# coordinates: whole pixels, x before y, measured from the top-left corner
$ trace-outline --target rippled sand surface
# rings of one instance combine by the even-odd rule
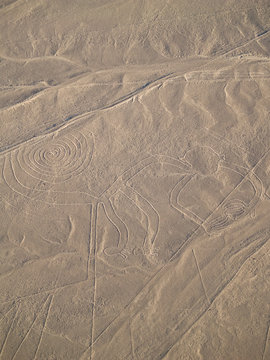
[[[270,360],[270,259],[269,254],[270,214],[270,5],[268,0],[200,0],[76,0],[0,0],[0,360]]]

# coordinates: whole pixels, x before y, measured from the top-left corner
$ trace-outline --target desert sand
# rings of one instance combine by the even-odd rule
[[[0,0],[0,316],[0,360],[270,360],[270,355],[270,70],[270,0],[106,0]]]

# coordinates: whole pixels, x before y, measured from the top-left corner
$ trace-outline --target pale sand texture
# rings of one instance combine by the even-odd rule
[[[270,360],[270,260],[269,255],[270,213],[270,3],[266,0],[167,0],[80,0],[74,1],[0,0],[0,350],[0,360]]]

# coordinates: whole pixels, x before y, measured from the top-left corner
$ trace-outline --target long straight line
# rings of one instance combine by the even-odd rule
[[[92,280],[92,291],[93,291],[91,304],[92,308],[91,311],[91,321],[90,336],[91,340],[90,349],[90,360],[92,360],[93,356],[94,331],[95,306],[96,298],[96,231],[97,211],[98,203],[94,203],[92,206],[91,213],[91,222],[90,227],[91,225],[90,231],[91,237],[89,255],[89,262],[88,275]]]
[[[78,115],[75,115],[69,119],[57,125],[53,125],[47,129],[42,133],[37,135],[21,141],[15,144],[5,146],[1,149],[0,147],[0,154],[5,154],[13,150],[26,143],[33,141],[37,141],[37,140],[55,132],[65,128],[81,120],[85,119],[91,115],[94,115],[101,111],[105,111],[110,109],[116,106],[124,103],[135,97],[135,96],[139,94],[147,88],[151,88],[153,86],[157,86],[162,79],[169,79],[175,75],[172,73],[168,73],[157,78],[153,80],[147,82],[140,87],[129,93],[117,99],[111,103],[96,109],[90,110]]]
[[[151,87],[151,85],[158,85],[161,80],[173,79],[182,76],[175,73],[168,73],[146,83],[137,89],[132,92],[127,94],[116,100],[110,104],[105,105],[100,108],[91,110],[79,115],[76,115],[67,121],[58,125],[54,125],[49,128],[43,133],[38,135],[9,146],[8,145],[0,150],[0,154],[4,154],[15,149],[23,144],[28,142],[34,139],[37,139],[44,136],[66,127],[91,115],[93,115],[101,111],[108,110],[112,108],[117,105],[124,103],[133,98],[140,93],[145,89]],[[227,51],[221,53],[215,56],[205,63],[197,67],[197,69],[208,65],[238,49],[243,47],[252,42],[256,40],[265,38],[269,35],[270,29],[266,29],[263,33],[259,34],[243,43]],[[182,75],[186,73],[184,71]]]
[[[13,150],[21,145],[30,141],[49,134],[66,127],[70,125],[91,115],[93,115],[101,111],[108,110],[133,98],[145,89],[150,87],[152,85],[158,85],[160,80],[172,79],[176,78],[180,76],[179,74],[172,73],[168,73],[148,82],[132,92],[116,100],[110,104],[104,106],[100,108],[88,111],[82,114],[72,117],[70,120],[55,126],[53,126],[48,129],[43,133],[33,138],[27,139],[20,142],[16,144],[0,149],[0,154],[5,154],[5,153]],[[210,59],[205,63],[196,68],[199,69],[210,64],[236,50],[256,40],[264,38],[269,35],[270,29],[266,29],[263,33],[259,34],[243,43],[227,51],[221,53],[214,57]]]
[[[194,249],[192,249],[193,257],[194,255],[195,262],[198,272],[200,279],[203,289],[204,293],[208,303],[208,305],[211,305],[211,303],[206,291],[206,287],[205,287],[204,283],[200,269],[195,253]]]
[[[268,321],[266,333],[263,346],[263,351],[262,360],[266,360],[265,356],[267,349],[267,344],[269,336],[270,326],[270,319],[269,317]]]

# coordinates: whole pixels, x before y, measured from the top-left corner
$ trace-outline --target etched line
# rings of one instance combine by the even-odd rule
[[[266,360],[265,356],[266,354],[267,346],[269,335],[270,321],[270,317],[268,320],[267,328],[264,341],[263,348],[262,356],[262,360]]]
[[[180,336],[180,337],[175,340],[166,351],[166,353],[162,354],[162,357],[160,357],[160,360],[164,359],[165,357],[175,346],[194,326],[207,312],[212,304],[211,302],[204,310],[194,321]],[[257,253],[262,247],[265,243],[258,249],[257,249],[249,255],[241,265],[236,271],[226,282],[218,291],[216,295],[214,297],[212,301],[212,302],[218,298],[228,286],[237,276],[246,264],[250,257]],[[268,239],[266,242],[270,239],[268,237]],[[269,327],[268,329],[267,333],[268,331],[269,333]],[[262,359],[265,360],[267,359]]]
[[[227,195],[219,204],[213,211],[204,221],[202,225],[207,232],[207,225],[211,220],[213,213],[220,209],[220,208],[224,206],[224,204],[233,192],[241,186],[249,177],[249,180],[252,174],[256,180],[258,186],[254,186],[255,190],[256,188],[256,193],[252,200],[252,204],[253,205],[249,204],[248,209],[249,211],[251,206],[253,207],[259,201],[262,191],[262,184],[260,180],[257,175],[255,175],[254,171],[256,167],[258,167],[260,162],[264,159],[270,150],[270,149],[268,149],[257,162],[246,174],[241,180]],[[249,181],[253,184],[252,180]]]
[[[208,305],[211,305],[211,302],[207,294],[205,285],[203,280],[201,271],[196,257],[194,249],[192,249],[192,251],[194,258],[197,270],[198,270],[198,272],[202,286],[206,299],[208,303]]]
[[[120,191],[131,201],[146,215],[148,224],[148,232],[147,236],[144,241],[144,245],[147,251],[151,251],[152,247],[153,246],[159,230],[160,225],[160,217],[157,211],[149,201],[135,190],[133,187],[127,185],[124,191]]]
[[[13,304],[12,304],[11,308],[4,314],[2,316],[0,320],[0,324],[4,319],[7,319],[8,314],[13,310],[16,305],[16,303],[15,303]]]
[[[56,287],[46,290],[38,291],[38,292],[23,296],[20,296],[16,298],[13,298],[7,301],[2,302],[2,304],[11,303],[9,302],[14,301],[18,302],[21,300],[25,299],[30,298],[37,295],[49,293],[53,293],[57,291],[58,290],[64,289],[70,286],[77,284],[82,284],[88,280],[78,280],[80,281],[76,281],[60,286]]]
[[[132,358],[134,360],[136,360],[136,358],[134,350],[134,343],[132,333],[132,322],[130,317],[129,321],[129,325],[130,339],[131,352]]]
[[[44,330],[46,327],[49,313],[51,308],[52,302],[54,295],[50,295],[48,307],[48,310],[47,310],[45,319],[43,325],[41,333],[39,339],[37,347],[34,354],[33,360],[35,360],[37,359],[37,355],[40,348],[44,332]]]
[[[97,247],[96,239],[97,213],[98,207],[98,203],[94,203],[92,207],[91,216],[91,240],[90,247],[89,268],[91,272],[92,280],[92,287],[93,287],[91,303],[92,307],[91,312],[92,319],[90,331],[91,346],[90,351],[90,360],[92,360],[93,356],[94,333],[94,320],[95,314],[96,292],[97,292],[96,285],[97,285],[96,280],[96,245]]]
[[[149,81],[135,90],[123,96],[111,103],[94,110],[90,110],[83,113],[79,115],[76,115],[67,121],[62,122],[55,126],[53,125],[40,135],[23,140],[22,141],[12,145],[8,145],[4,147],[0,148],[0,154],[4,154],[13,150],[17,148],[21,145],[31,141],[57,132],[58,130],[63,129],[72,124],[81,120],[89,118],[90,115],[96,114],[102,111],[106,111],[111,109],[117,106],[125,103],[129,101],[142,92],[147,88],[151,88],[157,86],[161,80],[167,79],[173,76],[173,73],[168,73],[153,80]]]
[[[19,345],[11,360],[13,360],[16,356],[17,354],[20,350],[24,342],[27,338],[33,327],[37,319],[39,314],[45,306],[49,297],[49,295],[48,295],[45,300],[43,304],[40,307],[29,328]]]
[[[5,339],[2,346],[0,353],[0,358],[2,354],[6,344],[9,336],[11,332],[19,311],[21,303],[20,305],[20,302],[17,308],[12,321],[8,331],[5,337]]]
[[[102,201],[105,211],[107,217],[116,228],[118,230],[119,236],[117,247],[111,247],[104,249],[106,255],[113,255],[120,252],[125,248],[128,242],[129,233],[126,225],[116,213],[114,208],[110,200],[104,198]]]
[[[86,280],[90,279],[89,278],[90,267],[91,257],[91,252],[92,234],[92,230],[93,214],[93,204],[91,204],[89,211],[89,221],[90,225],[89,230],[88,249],[88,254],[87,267]]]
[[[180,193],[188,183],[192,180],[193,176],[194,175],[190,175],[183,178],[175,185],[170,194],[170,205],[176,210],[188,218],[196,224],[200,226],[203,222],[203,220],[198,216],[189,210],[185,208],[179,204],[178,199]]]

